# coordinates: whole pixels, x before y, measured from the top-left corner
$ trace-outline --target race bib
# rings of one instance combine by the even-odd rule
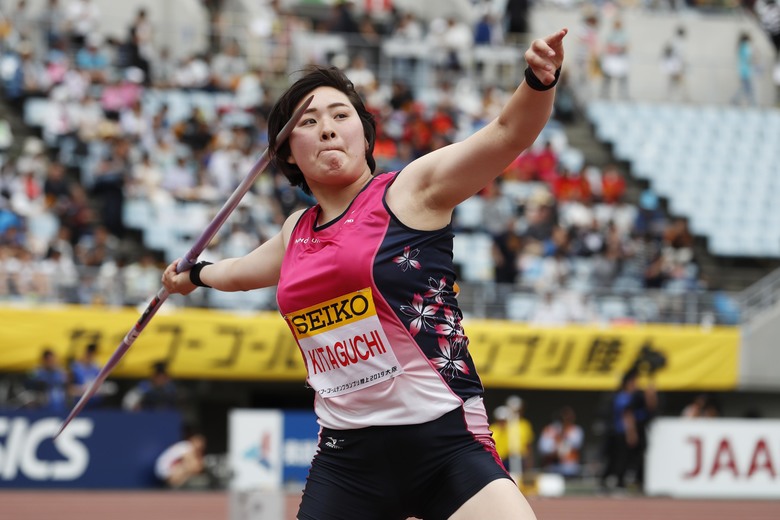
[[[309,384],[323,397],[328,398],[359,390],[400,375],[403,371],[383,330],[376,312],[370,287],[298,311],[285,316],[303,353],[307,370]]]

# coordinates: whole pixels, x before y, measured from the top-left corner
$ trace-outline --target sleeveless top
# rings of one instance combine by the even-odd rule
[[[470,355],[454,288],[453,235],[450,225],[435,231],[414,230],[401,223],[386,205],[385,194],[398,172],[375,175],[340,217],[318,227],[319,205],[305,211],[295,226],[286,249],[277,290],[277,303],[299,346],[307,369],[307,383],[315,390],[315,411],[321,426],[343,430],[370,426],[416,424],[431,421],[464,404],[468,424],[475,422],[474,431],[487,429],[487,418],[482,400],[483,388]]]

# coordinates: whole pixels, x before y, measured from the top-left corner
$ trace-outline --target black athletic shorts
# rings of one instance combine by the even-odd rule
[[[491,440],[484,443],[467,430],[462,409],[457,409],[433,421],[416,425],[371,427],[353,430],[322,429],[318,448],[305,487],[298,515],[298,520],[404,520],[411,517],[433,520],[446,520],[470,498],[490,482],[500,478],[510,478],[497,456]]]

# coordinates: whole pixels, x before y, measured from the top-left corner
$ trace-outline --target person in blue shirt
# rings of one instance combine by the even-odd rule
[[[601,486],[607,489],[609,477],[615,477],[617,489],[626,489],[626,476],[629,469],[634,471],[636,485],[641,489],[643,484],[644,464],[644,455],[647,445],[646,428],[653,416],[657,407],[657,397],[654,385],[650,383],[643,389],[639,389],[638,380],[640,373],[637,367],[633,367],[623,375],[620,387],[613,397],[611,402],[609,430],[605,444],[606,459],[601,478]]]
[[[82,358],[71,362],[70,367],[70,383],[69,394],[72,399],[78,400],[97,377],[100,371],[101,367],[97,362],[97,356],[98,346],[94,343],[89,343],[86,348]],[[85,406],[88,410],[101,407],[105,405],[105,396],[115,391],[115,385],[105,381],[94,397],[89,400]]]
[[[66,411],[66,392],[67,374],[61,367],[54,351],[48,348],[42,352],[40,365],[29,374],[27,385],[28,389],[33,393],[34,397],[29,406],[37,410],[54,413]]]

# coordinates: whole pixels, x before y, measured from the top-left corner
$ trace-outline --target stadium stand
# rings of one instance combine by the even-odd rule
[[[108,59],[105,77],[90,75],[70,64],[78,48],[40,45],[33,54],[30,43],[41,36],[17,34],[7,42],[7,51],[6,98],[18,101],[24,126],[17,129],[19,143],[24,135],[41,136],[46,152],[9,158],[4,167],[8,179],[35,162],[57,161],[66,167],[73,183],[91,197],[84,208],[66,191],[54,206],[46,189],[45,169],[39,165],[29,181],[41,185],[39,198],[9,180],[8,220],[23,223],[27,233],[21,246],[26,252],[10,251],[4,291],[8,298],[51,298],[57,295],[28,293],[35,284],[20,282],[37,271],[24,257],[43,259],[51,255],[59,226],[68,226],[72,248],[89,241],[97,224],[104,224],[121,241],[121,249],[105,262],[119,268],[136,260],[144,249],[154,251],[161,263],[179,256],[216,210],[264,144],[263,115],[284,75],[310,60],[341,62],[348,55],[365,55],[376,80],[361,87],[392,147],[411,147],[412,155],[470,134],[494,114],[495,106],[488,93],[500,99],[505,93],[486,79],[508,86],[517,81],[518,69],[507,66],[512,44],[497,46],[496,63],[486,63],[485,52],[457,46],[459,63],[445,61],[447,28],[410,16],[401,19],[384,12],[369,20],[375,33],[387,36],[379,45],[362,29],[358,36],[324,31],[336,22],[325,9],[302,16],[277,8],[271,13],[283,27],[268,49],[245,35],[245,50],[222,37],[209,38],[212,54],[182,55],[171,63],[132,39],[97,38],[92,42]],[[780,237],[775,237],[776,210],[771,206],[776,149],[770,144],[780,130],[777,113],[706,105],[677,105],[595,100],[581,104],[597,138],[611,145],[612,161],[628,166],[616,174],[629,184],[617,197],[604,198],[606,164],[595,164],[586,151],[569,143],[571,113],[562,105],[534,147],[510,166],[494,194],[481,194],[458,208],[454,222],[460,232],[455,242],[465,294],[484,304],[466,309],[474,315],[525,318],[546,290],[560,291],[562,301],[583,292],[593,293],[599,321],[696,321],[715,312],[725,323],[712,301],[729,296],[710,291],[693,244],[669,244],[672,217],[685,217],[693,234],[707,238],[706,256],[780,257]],[[280,217],[308,200],[272,172],[247,197],[242,225],[225,227],[208,255],[239,254],[257,244],[257,239],[238,233],[238,227],[259,226],[263,239],[277,230]],[[256,68],[257,59],[277,52],[290,59],[285,70]],[[273,308],[273,300],[262,296],[252,300],[210,295],[227,308],[232,300],[257,308]],[[696,309],[692,314],[669,316],[667,301],[684,298]],[[738,166],[752,168],[751,182],[738,184],[730,172]],[[650,192],[640,199],[636,181],[645,181],[669,210],[666,214]],[[414,68],[405,96],[392,93],[409,67]],[[399,168],[405,163],[394,155],[378,156],[380,167]],[[242,13],[260,16],[244,4],[225,14],[236,23]],[[76,256],[71,260],[77,270],[113,271],[105,265],[83,265]],[[496,280],[510,285],[498,293],[512,296],[506,301],[492,300]],[[661,273],[650,280],[643,272],[655,261]],[[120,302],[122,297],[90,293],[79,295]],[[523,242],[507,249],[505,238],[513,233]],[[34,72],[35,83],[28,76],[19,92],[18,75]],[[233,78],[227,85],[219,82],[223,71]],[[734,143],[733,149],[718,145],[719,139]],[[497,251],[503,251],[502,265],[496,265]],[[651,225],[649,237],[639,226]],[[284,39],[285,30],[297,37]]]

